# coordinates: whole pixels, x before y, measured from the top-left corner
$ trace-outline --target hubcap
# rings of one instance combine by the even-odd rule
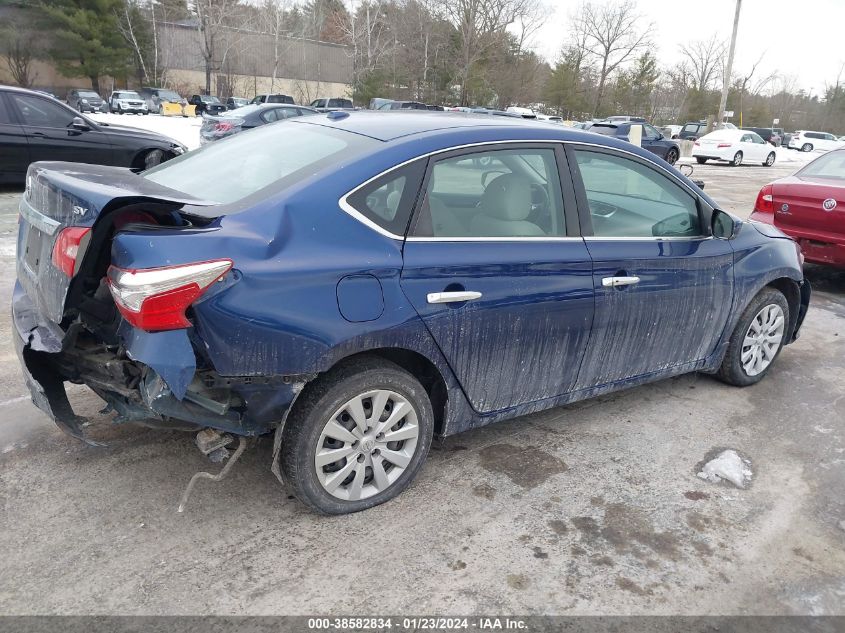
[[[773,361],[782,341],[785,325],[784,313],[781,307],[775,304],[771,304],[762,308],[753,319],[744,338],[741,355],[741,364],[747,376],[756,376],[765,370]]]
[[[324,489],[336,498],[350,501],[364,499],[382,492],[394,484],[411,462],[417,448],[419,437],[419,426],[416,412],[406,398],[393,391],[380,389],[365,392],[351,399],[336,411],[325,424],[317,444],[315,463],[317,476]]]
[[[737,153],[734,158],[734,164],[739,166],[742,162],[742,158],[743,159],[742,153]]]

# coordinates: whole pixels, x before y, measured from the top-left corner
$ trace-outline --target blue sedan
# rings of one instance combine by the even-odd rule
[[[17,274],[13,300],[16,345],[33,401],[70,435],[93,443],[65,395],[65,382],[87,385],[107,403],[116,420],[195,430],[201,451],[220,458],[230,455],[227,445],[241,438],[228,466],[241,455],[248,437],[274,433],[273,469],[311,509],[339,515],[384,503],[410,484],[425,460],[433,438],[687,372],[704,371],[738,387],[754,384],[768,372],[783,346],[795,340],[809,303],[810,287],[803,278],[801,253],[794,242],[770,225],[742,221],[723,211],[691,181],[649,152],[607,136],[516,119],[444,114],[338,112],[275,123],[231,137],[142,173],[114,167],[42,162],[31,165],[20,209]]]

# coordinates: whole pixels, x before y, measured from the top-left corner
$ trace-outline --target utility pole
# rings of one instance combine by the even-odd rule
[[[727,62],[724,74],[722,91],[718,114],[717,125],[721,125],[723,121],[729,88],[735,49],[742,0],[736,0],[736,4],[735,15],[731,40]]]

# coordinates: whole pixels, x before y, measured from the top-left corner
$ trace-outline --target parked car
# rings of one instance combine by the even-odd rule
[[[245,98],[237,97],[229,97],[226,102],[226,105],[229,110],[233,110],[247,105],[249,104],[249,100]]]
[[[811,297],[795,243],[777,229],[729,215],[683,175],[646,151],[616,139],[508,118],[486,117],[467,127],[465,119],[410,113],[386,123],[383,114],[358,112],[305,117],[249,130],[140,174],[112,168],[53,163],[32,165],[22,203],[11,334],[34,402],[66,432],[88,441],[97,428],[84,428],[65,396],[64,381],[88,385],[117,412],[118,419],[200,431],[200,447],[228,452],[224,432],[241,438],[227,469],[243,454],[245,438],[277,432],[278,471],[299,499],[312,508],[332,515],[362,510],[390,500],[408,486],[423,465],[433,436],[446,436],[493,422],[692,371],[708,372],[733,385],[752,386],[769,372],[782,347],[796,339]],[[78,213],[50,202],[72,198]]]
[[[83,113],[87,111],[92,113],[108,110],[105,102],[98,93],[92,90],[78,89],[73,89],[68,92],[66,101],[68,105],[78,111]]]
[[[782,136],[782,146],[789,149],[793,148],[789,148],[789,144],[793,135],[792,133],[788,133],[784,132]]]
[[[290,95],[278,94],[261,94],[256,96],[251,102],[253,104],[274,103],[278,103],[294,105],[295,104],[294,100]]]
[[[807,261],[845,268],[845,149],[839,149],[823,154],[792,175],[765,185],[758,194],[751,219],[773,225],[795,240],[800,246]]]
[[[755,133],[768,143],[776,147],[782,145],[782,136],[773,128],[745,127],[742,130],[750,131]]]
[[[137,92],[133,91],[122,90],[112,92],[109,99],[108,105],[111,112],[119,114],[130,113],[148,115],[148,107],[144,99]]]
[[[645,123],[646,119],[640,116],[622,115],[615,115],[613,116],[607,117],[606,121],[615,123],[632,122]]]
[[[200,129],[200,141],[202,145],[230,136],[242,131],[270,123],[300,116],[318,114],[318,110],[305,106],[293,106],[285,104],[250,104],[217,117],[204,119]]]
[[[512,114],[515,114],[527,119],[536,119],[536,115],[532,109],[523,107],[515,106],[508,106],[505,111]]]
[[[149,87],[144,87],[137,92],[145,101],[148,111],[154,113],[161,114],[162,110],[162,104],[167,103],[173,103],[178,104],[182,102],[183,98],[176,92],[169,89]]]
[[[0,85],[0,181],[13,184],[23,183],[27,167],[34,161],[64,161],[128,167],[138,170],[150,167],[183,153],[187,148],[162,135],[135,128],[108,124],[92,120],[59,101],[33,91]]]
[[[684,140],[692,140],[694,141],[707,134],[707,123],[703,122],[687,122],[682,128],[678,136],[679,139]]]
[[[680,156],[680,148],[677,142],[665,138],[663,134],[653,126],[647,123],[629,122],[614,123],[607,121],[592,124],[589,131],[607,136],[611,136],[628,141],[632,125],[638,125],[642,126],[641,146],[664,159],[670,164],[674,165]]]
[[[414,101],[389,101],[381,104],[378,108],[379,111],[396,110],[427,110],[426,104]]]
[[[343,98],[320,98],[312,101],[310,107],[320,112],[326,112],[340,110],[354,110],[354,106],[351,99]]]
[[[387,103],[390,103],[394,100],[383,98],[372,98],[369,103],[368,109],[373,110],[377,110],[381,108],[381,106]]]
[[[679,135],[683,128],[683,126],[677,125],[667,125],[660,128],[665,137],[675,140],[679,139]]]
[[[227,111],[227,106],[220,101],[216,96],[194,94],[188,101],[189,104],[195,106],[195,112],[198,117],[204,114],[215,116]]]
[[[789,147],[793,149],[799,149],[803,152],[811,152],[815,150],[827,151],[843,147],[843,143],[837,137],[830,133],[811,131],[796,131],[789,140]]]
[[[761,164],[765,166],[771,166],[775,163],[776,155],[775,149],[756,133],[745,130],[730,130],[726,129],[712,132],[694,142],[692,155],[700,165],[710,160],[727,161],[733,166],[738,166],[744,163]]]

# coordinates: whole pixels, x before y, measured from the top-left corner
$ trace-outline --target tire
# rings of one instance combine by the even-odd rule
[[[731,336],[727,350],[717,375],[720,380],[729,384],[742,387],[757,383],[766,375],[779,354],[787,337],[790,314],[788,302],[782,293],[772,288],[765,288],[751,301],[742,314]],[[768,352],[761,350],[761,357],[766,365],[759,368],[753,367],[753,361],[756,355],[755,346],[746,344],[754,335],[752,324],[763,332],[760,336],[769,331],[773,332],[769,336],[777,336],[777,330],[766,330],[765,311],[770,309],[777,318],[778,312],[782,321],[780,328],[780,340],[768,342]],[[776,317],[769,322],[773,324],[777,323]],[[752,367],[747,366],[751,361]],[[753,354],[748,356],[749,350]],[[776,347],[771,346],[776,343]]]
[[[144,155],[143,161],[144,169],[150,169],[164,162],[165,158],[165,154],[164,150],[158,149],[153,149],[146,152]]]
[[[812,152],[813,150],[813,145],[809,143],[806,143],[801,146],[800,150],[803,152]]]
[[[734,155],[733,159],[730,163],[730,165],[736,167],[741,165],[743,160],[743,153],[740,151]]]
[[[696,160],[698,164],[705,164],[708,160],[707,158],[701,157],[696,157]]]
[[[679,153],[676,149],[672,148],[667,153],[666,158],[666,162],[670,164],[670,165],[674,165],[677,161],[679,157]]]
[[[763,164],[763,166],[770,167],[775,164],[776,156],[775,152],[770,152],[768,155],[766,160]]]
[[[121,107],[119,105],[116,109],[116,113],[119,115],[125,114],[124,113]]]
[[[411,374],[391,362],[374,357],[359,358],[341,364],[316,380],[296,403],[282,435],[280,462],[282,473],[298,499],[313,510],[326,514],[344,514],[360,511],[383,503],[397,496],[411,483],[427,457],[434,429],[434,418],[428,395],[422,386]],[[375,435],[380,420],[366,417],[380,396],[386,398],[382,418],[399,402],[408,411],[391,425],[392,434],[417,431],[415,437],[386,444],[382,434]],[[352,452],[342,454],[337,461],[317,466],[317,454],[334,450]],[[358,402],[367,434],[363,436],[349,412],[354,402]],[[333,421],[335,434],[343,435],[343,429],[351,430],[347,438],[336,439],[325,432]],[[385,456],[388,452],[404,465],[404,469]],[[380,467],[381,483],[376,475],[375,467]]]

